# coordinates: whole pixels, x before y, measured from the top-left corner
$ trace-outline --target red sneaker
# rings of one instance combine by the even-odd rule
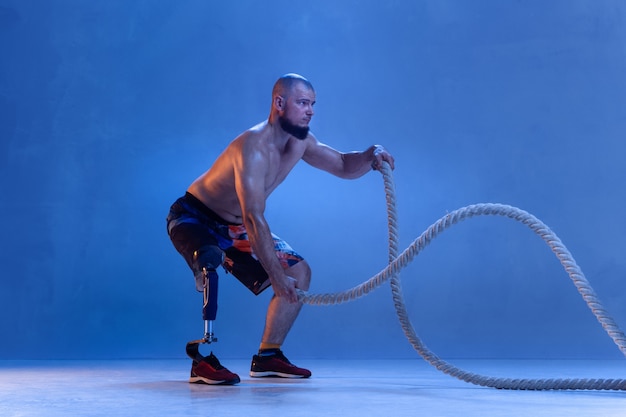
[[[250,377],[273,377],[271,376],[287,378],[308,378],[312,375],[309,370],[295,366],[288,360],[280,350],[277,350],[277,352],[271,355],[267,356],[254,355],[252,361],[250,373]]]
[[[203,358],[201,362],[193,361],[189,380],[189,383],[196,383],[214,385],[233,385],[239,383],[240,379],[238,375],[229,371],[228,369],[222,366],[216,356],[212,353],[208,356]]]

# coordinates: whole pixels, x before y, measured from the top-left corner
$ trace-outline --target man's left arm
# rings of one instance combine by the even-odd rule
[[[372,169],[377,170],[382,166],[383,161],[388,162],[393,170],[394,166],[394,158],[385,148],[380,145],[373,145],[363,151],[344,152],[340,152],[327,145],[320,142],[312,135],[306,139],[312,141],[307,144],[307,148],[303,156],[304,161],[315,167],[326,171],[341,178],[352,179],[361,177]]]

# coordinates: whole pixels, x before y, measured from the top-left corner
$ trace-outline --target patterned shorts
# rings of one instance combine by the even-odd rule
[[[253,252],[249,241],[247,232],[244,225],[230,224],[224,220],[191,194],[187,193],[173,204],[167,217],[167,230],[171,240],[177,250],[185,259],[197,278],[199,273],[198,268],[193,261],[193,252],[210,247],[218,247],[224,253],[222,265],[225,270],[233,275],[255,294],[259,294],[270,285],[269,277]],[[284,241],[272,233],[275,252],[282,266],[286,269],[302,261],[303,257],[296,252]]]

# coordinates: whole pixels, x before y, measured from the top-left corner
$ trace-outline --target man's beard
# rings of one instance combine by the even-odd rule
[[[279,116],[278,118],[281,128],[286,132],[292,135],[298,139],[303,140],[307,138],[309,131],[309,127],[307,126],[304,127],[298,126],[292,123],[283,116]]]

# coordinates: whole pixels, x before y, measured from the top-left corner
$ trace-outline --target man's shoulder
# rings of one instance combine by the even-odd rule
[[[252,143],[258,138],[263,136],[263,132],[262,128],[258,125],[256,125],[242,132],[236,137],[232,141],[229,145],[231,147],[236,147],[247,146]]]
[[[250,134],[262,134],[267,131],[267,129],[268,125],[269,125],[267,120],[265,120],[255,125],[250,128],[245,132],[244,133],[248,132]]]
[[[268,151],[268,147],[266,144],[267,133],[251,128],[242,133],[232,141],[227,150],[231,157],[235,159],[263,156],[267,155]]]
[[[266,122],[262,122],[248,129],[243,132],[236,138],[235,138],[234,142],[238,142],[241,144],[250,144],[258,142],[259,139],[267,138],[270,134],[267,123]]]

